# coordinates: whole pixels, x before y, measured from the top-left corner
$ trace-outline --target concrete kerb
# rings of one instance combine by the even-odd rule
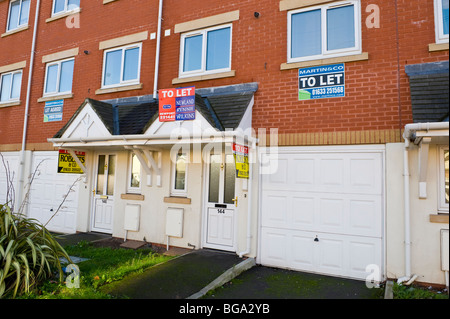
[[[234,266],[226,271],[221,275],[213,281],[198,292],[188,297],[187,299],[198,299],[202,297],[210,291],[215,289],[223,285],[233,279],[239,275],[243,272],[251,268],[257,264],[254,258],[247,258],[247,259]]]

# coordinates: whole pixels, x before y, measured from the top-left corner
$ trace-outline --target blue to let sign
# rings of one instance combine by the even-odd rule
[[[336,64],[334,65],[329,65],[299,69],[299,79],[298,83],[299,89],[299,100],[304,100],[328,98],[339,97],[345,97],[345,64]]]
[[[44,112],[44,122],[47,122],[62,121],[64,100],[59,100],[55,101],[47,102],[45,103]]]

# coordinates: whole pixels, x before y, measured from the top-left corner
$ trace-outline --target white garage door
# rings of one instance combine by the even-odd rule
[[[263,154],[261,162],[270,161],[279,167],[275,173],[262,175],[260,263],[264,265],[359,279],[367,278],[366,266],[376,264],[382,272],[383,170],[383,149],[370,150],[366,147],[321,148],[279,148],[278,159],[270,159]]]
[[[76,221],[78,201],[78,191],[80,182],[78,182],[70,193],[57,214],[52,218],[63,200],[64,195],[69,191],[70,187],[73,183],[80,175],[66,174],[57,174],[58,162],[58,152],[34,152],[32,164],[32,174],[38,167],[36,176],[31,186],[29,202],[29,217],[34,218],[45,224],[50,220],[46,227],[51,231],[62,233],[76,233]]]

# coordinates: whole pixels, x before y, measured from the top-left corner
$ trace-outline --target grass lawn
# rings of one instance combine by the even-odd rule
[[[65,283],[60,284],[54,281],[48,281],[39,287],[37,291],[31,294],[21,297],[28,299],[111,299],[111,296],[101,291],[101,287],[110,283],[118,281],[122,279],[129,274],[141,272],[153,266],[166,261],[174,257],[157,254],[148,249],[140,249],[136,250],[120,248],[121,249],[114,249],[107,247],[94,247],[91,243],[81,242],[74,246],[66,246],[64,247],[69,255],[89,259],[78,264],[80,277],[79,284],[79,288],[68,288]]]

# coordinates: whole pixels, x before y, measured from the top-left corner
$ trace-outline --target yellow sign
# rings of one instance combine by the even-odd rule
[[[235,161],[236,171],[236,177],[239,178],[248,179],[249,177],[249,168],[248,151],[248,147],[242,146],[237,144],[233,144],[233,152]]]
[[[58,173],[77,174],[83,174],[83,171],[76,162],[68,151],[64,150],[59,150],[58,169]],[[76,155],[82,164],[84,165],[85,161],[85,152],[75,152]]]

